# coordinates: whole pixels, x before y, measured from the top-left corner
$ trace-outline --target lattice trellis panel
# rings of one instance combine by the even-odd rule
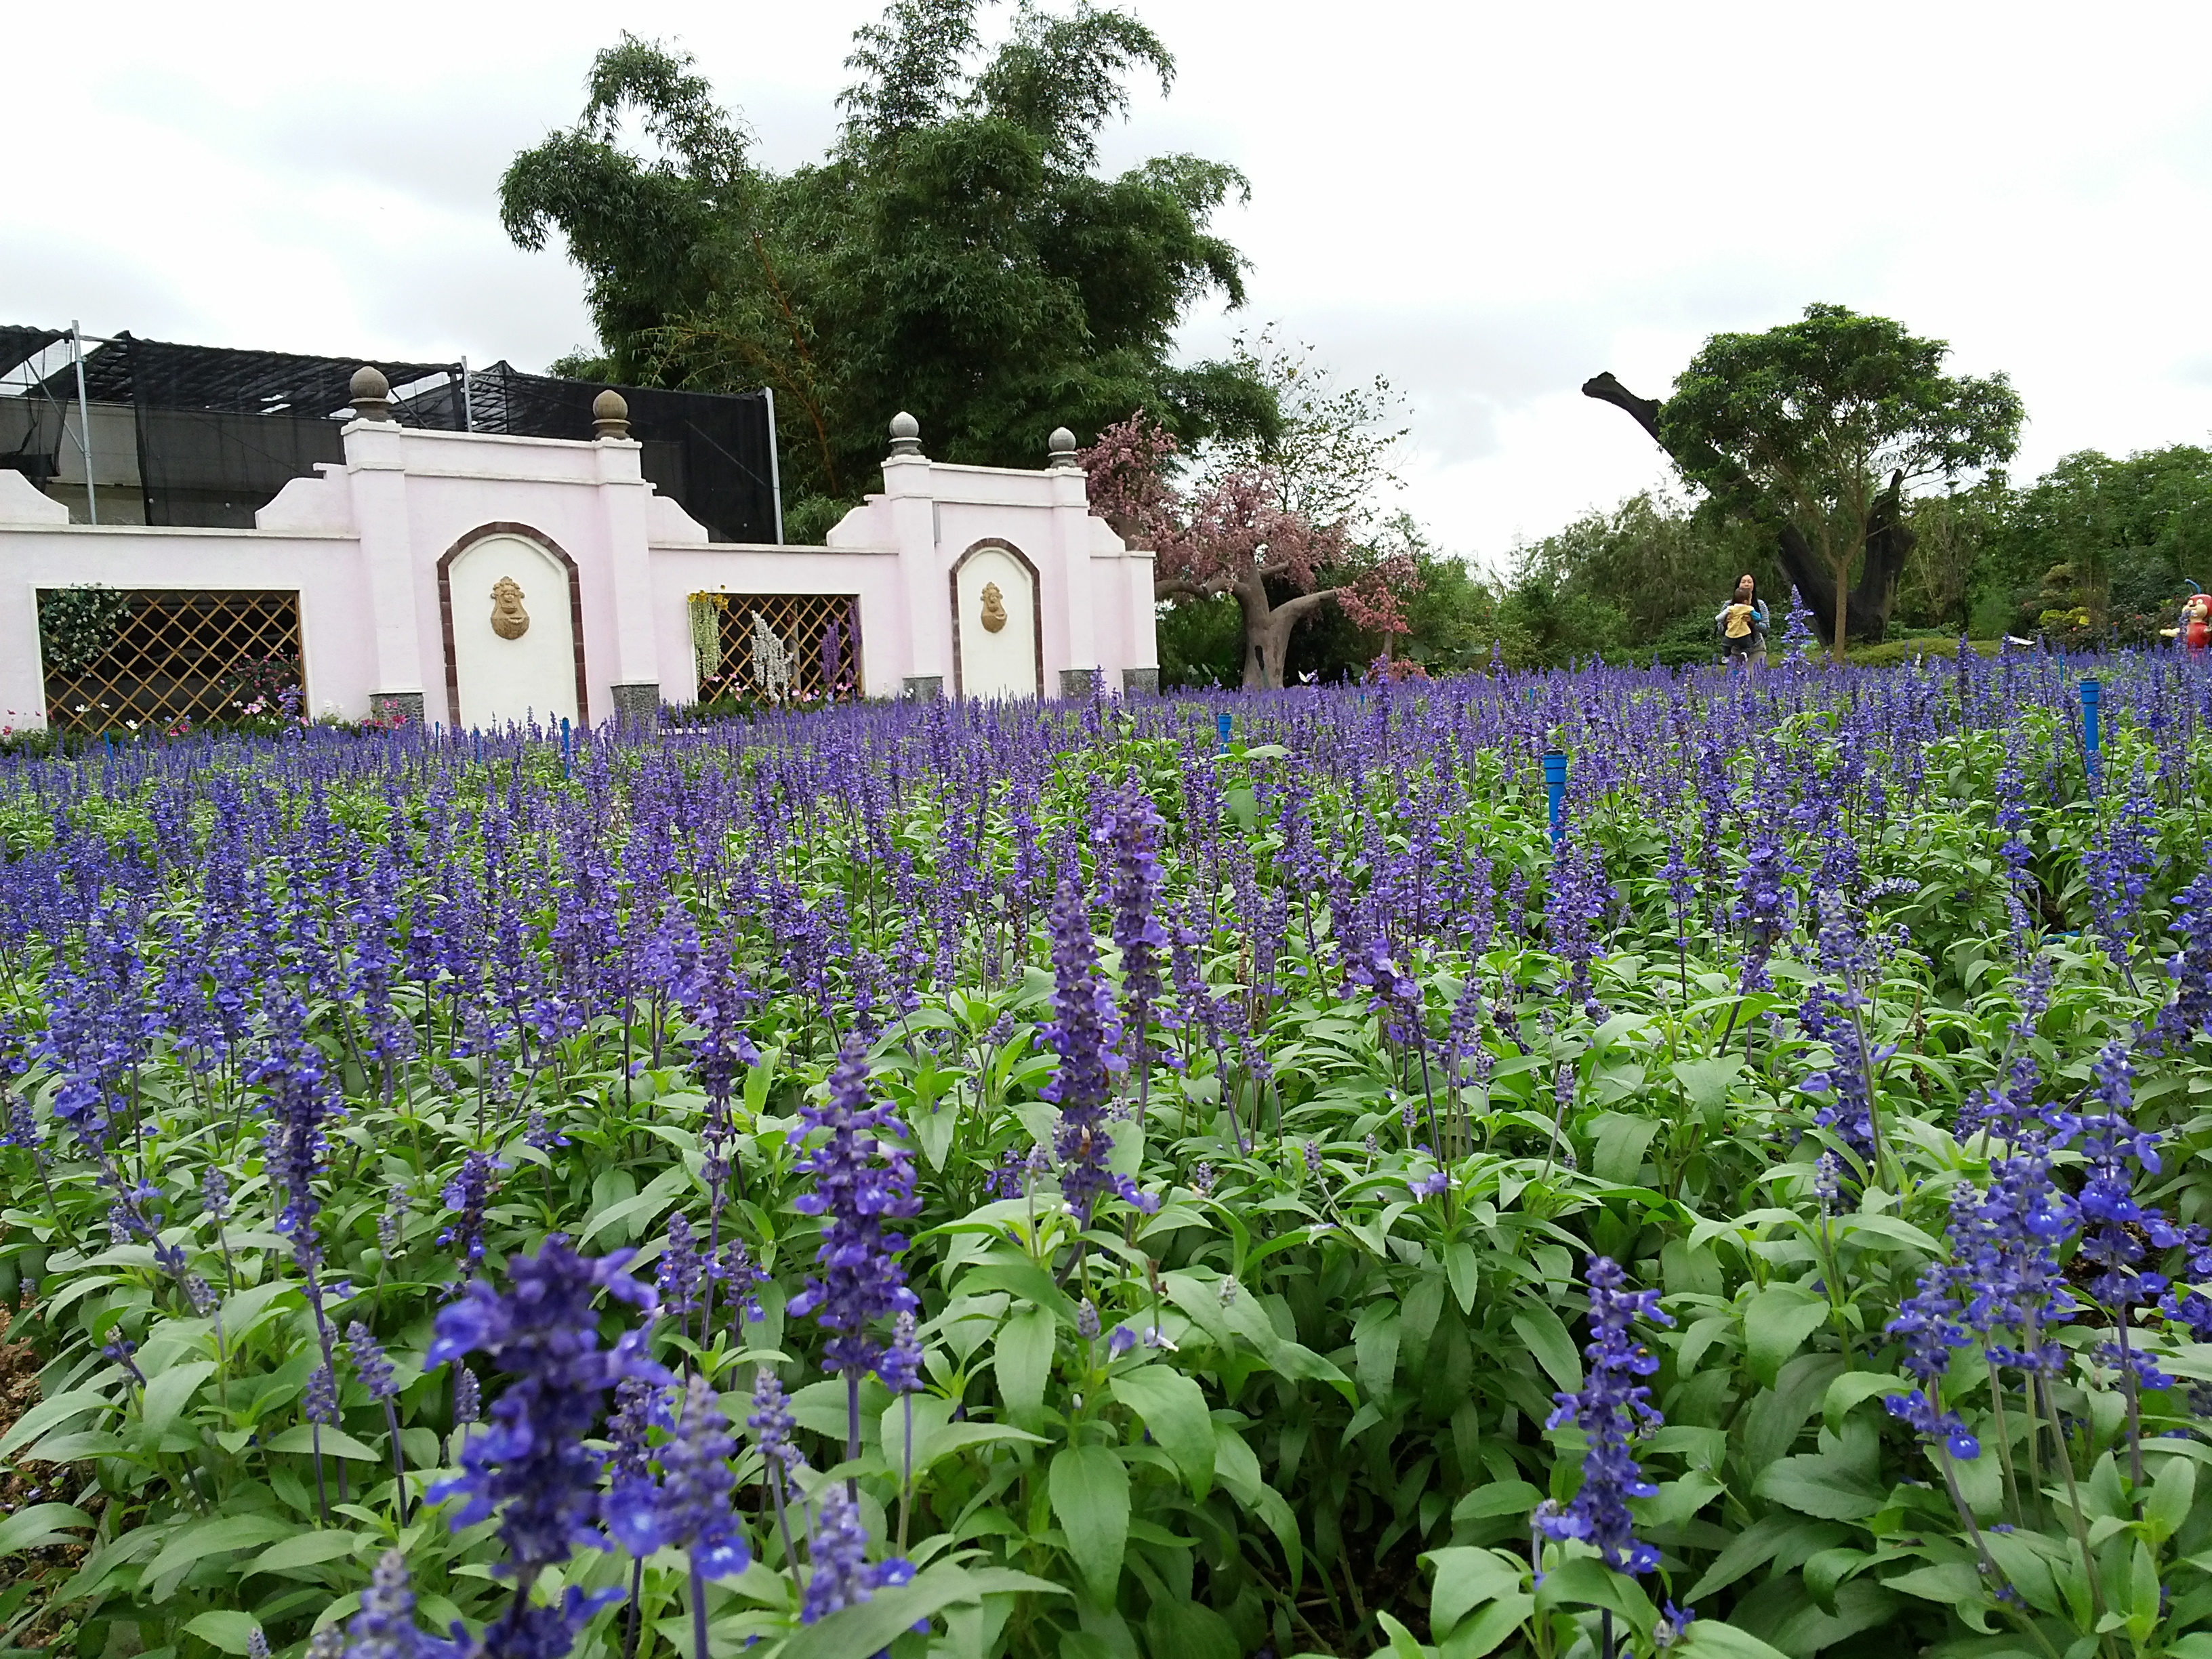
[[[863,682],[856,595],[767,595],[714,592],[690,596],[694,642],[699,669],[699,702],[708,702],[725,696],[757,702],[852,696]]]
[[[53,726],[81,730],[171,725],[185,717],[196,723],[239,719],[261,684],[300,678],[277,665],[298,666],[301,657],[298,594],[294,591],[130,591],[130,615],[100,658],[72,673],[49,668],[45,678],[49,720]]]

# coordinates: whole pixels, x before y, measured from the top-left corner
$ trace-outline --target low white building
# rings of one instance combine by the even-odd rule
[[[718,696],[810,696],[860,690],[866,696],[1046,696],[1157,689],[1152,561],[1090,513],[1071,434],[1058,431],[1041,471],[946,465],[927,458],[911,416],[894,420],[882,489],[846,516],[823,548],[721,544],[644,478],[619,395],[600,395],[596,441],[404,428],[388,419],[388,387],[373,368],[356,375],[342,462],[286,485],[246,531],[80,524],[19,473],[0,470],[0,726],[87,725],[228,711],[241,679],[293,674],[309,712],[392,716],[459,727],[651,718],[660,706]],[[94,583],[130,598],[130,617],[110,599],[113,637],[58,647],[40,606]]]

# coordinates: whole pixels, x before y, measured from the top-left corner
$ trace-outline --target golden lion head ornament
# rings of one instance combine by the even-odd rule
[[[520,638],[529,628],[529,618],[523,605],[524,592],[512,577],[501,576],[491,589],[492,607],[490,623],[493,629],[501,639],[512,641]]]

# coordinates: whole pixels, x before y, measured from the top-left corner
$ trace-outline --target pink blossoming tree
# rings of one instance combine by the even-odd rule
[[[1406,629],[1398,599],[1416,582],[1413,561],[1404,555],[1368,557],[1352,546],[1344,520],[1324,523],[1284,504],[1284,480],[1276,469],[1264,465],[1242,466],[1187,491],[1178,488],[1169,471],[1179,447],[1173,435],[1140,411],[1102,432],[1097,442],[1078,457],[1087,473],[1090,503],[1126,540],[1156,554],[1155,599],[1164,602],[1231,596],[1240,606],[1245,640],[1243,684],[1246,689],[1280,688],[1291,631],[1303,617],[1334,600],[1357,625],[1390,635]],[[1271,579],[1295,590],[1279,602],[1267,590]]]

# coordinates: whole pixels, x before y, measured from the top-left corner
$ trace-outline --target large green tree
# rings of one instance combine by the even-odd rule
[[[558,234],[586,276],[601,353],[568,366],[611,378],[711,390],[775,388],[791,533],[818,535],[871,483],[891,413],[914,412],[933,455],[973,464],[1036,465],[1054,426],[1090,435],[1142,406],[1188,443],[1220,434],[1264,438],[1278,428],[1273,393],[1237,363],[1176,364],[1172,332],[1194,302],[1211,292],[1242,304],[1243,258],[1208,227],[1216,210],[1248,187],[1234,167],[1187,155],[1164,155],[1109,177],[1098,168],[1099,135],[1127,106],[1132,76],[1172,82],[1173,60],[1152,31],[1129,14],[1080,1],[1060,13],[1023,3],[1003,39],[987,52],[975,25],[976,0],[894,0],[882,21],[856,35],[839,140],[820,162],[781,173],[758,165],[749,133],[683,53],[627,35],[596,58],[580,121],[518,156],[501,180],[502,221],[516,242],[535,250]]]
[[[1714,334],[1679,378],[1664,404],[1636,398],[1607,373],[1585,384],[1583,392],[1629,411],[1668,453],[1682,476],[1729,512],[1774,526],[1779,562],[1842,656],[1848,636],[1878,641],[1885,634],[1899,579],[1915,539],[1907,522],[1907,491],[1932,481],[1954,479],[2008,461],[2016,449],[2022,404],[2005,376],[1959,377],[1942,373],[1947,343],[1910,335],[1899,323],[1832,305],[1811,304],[1801,320],[1755,333]]]
[[[2176,445],[2118,459],[2092,450],[2069,454],[2014,498],[2002,541],[2002,555],[2015,600],[2027,607],[2017,625],[2033,626],[2045,603],[2038,590],[2070,592],[2088,615],[2084,634],[2089,638],[2142,640],[2172,624],[2179,600],[2199,583],[2212,582],[2212,451],[2193,445]]]

